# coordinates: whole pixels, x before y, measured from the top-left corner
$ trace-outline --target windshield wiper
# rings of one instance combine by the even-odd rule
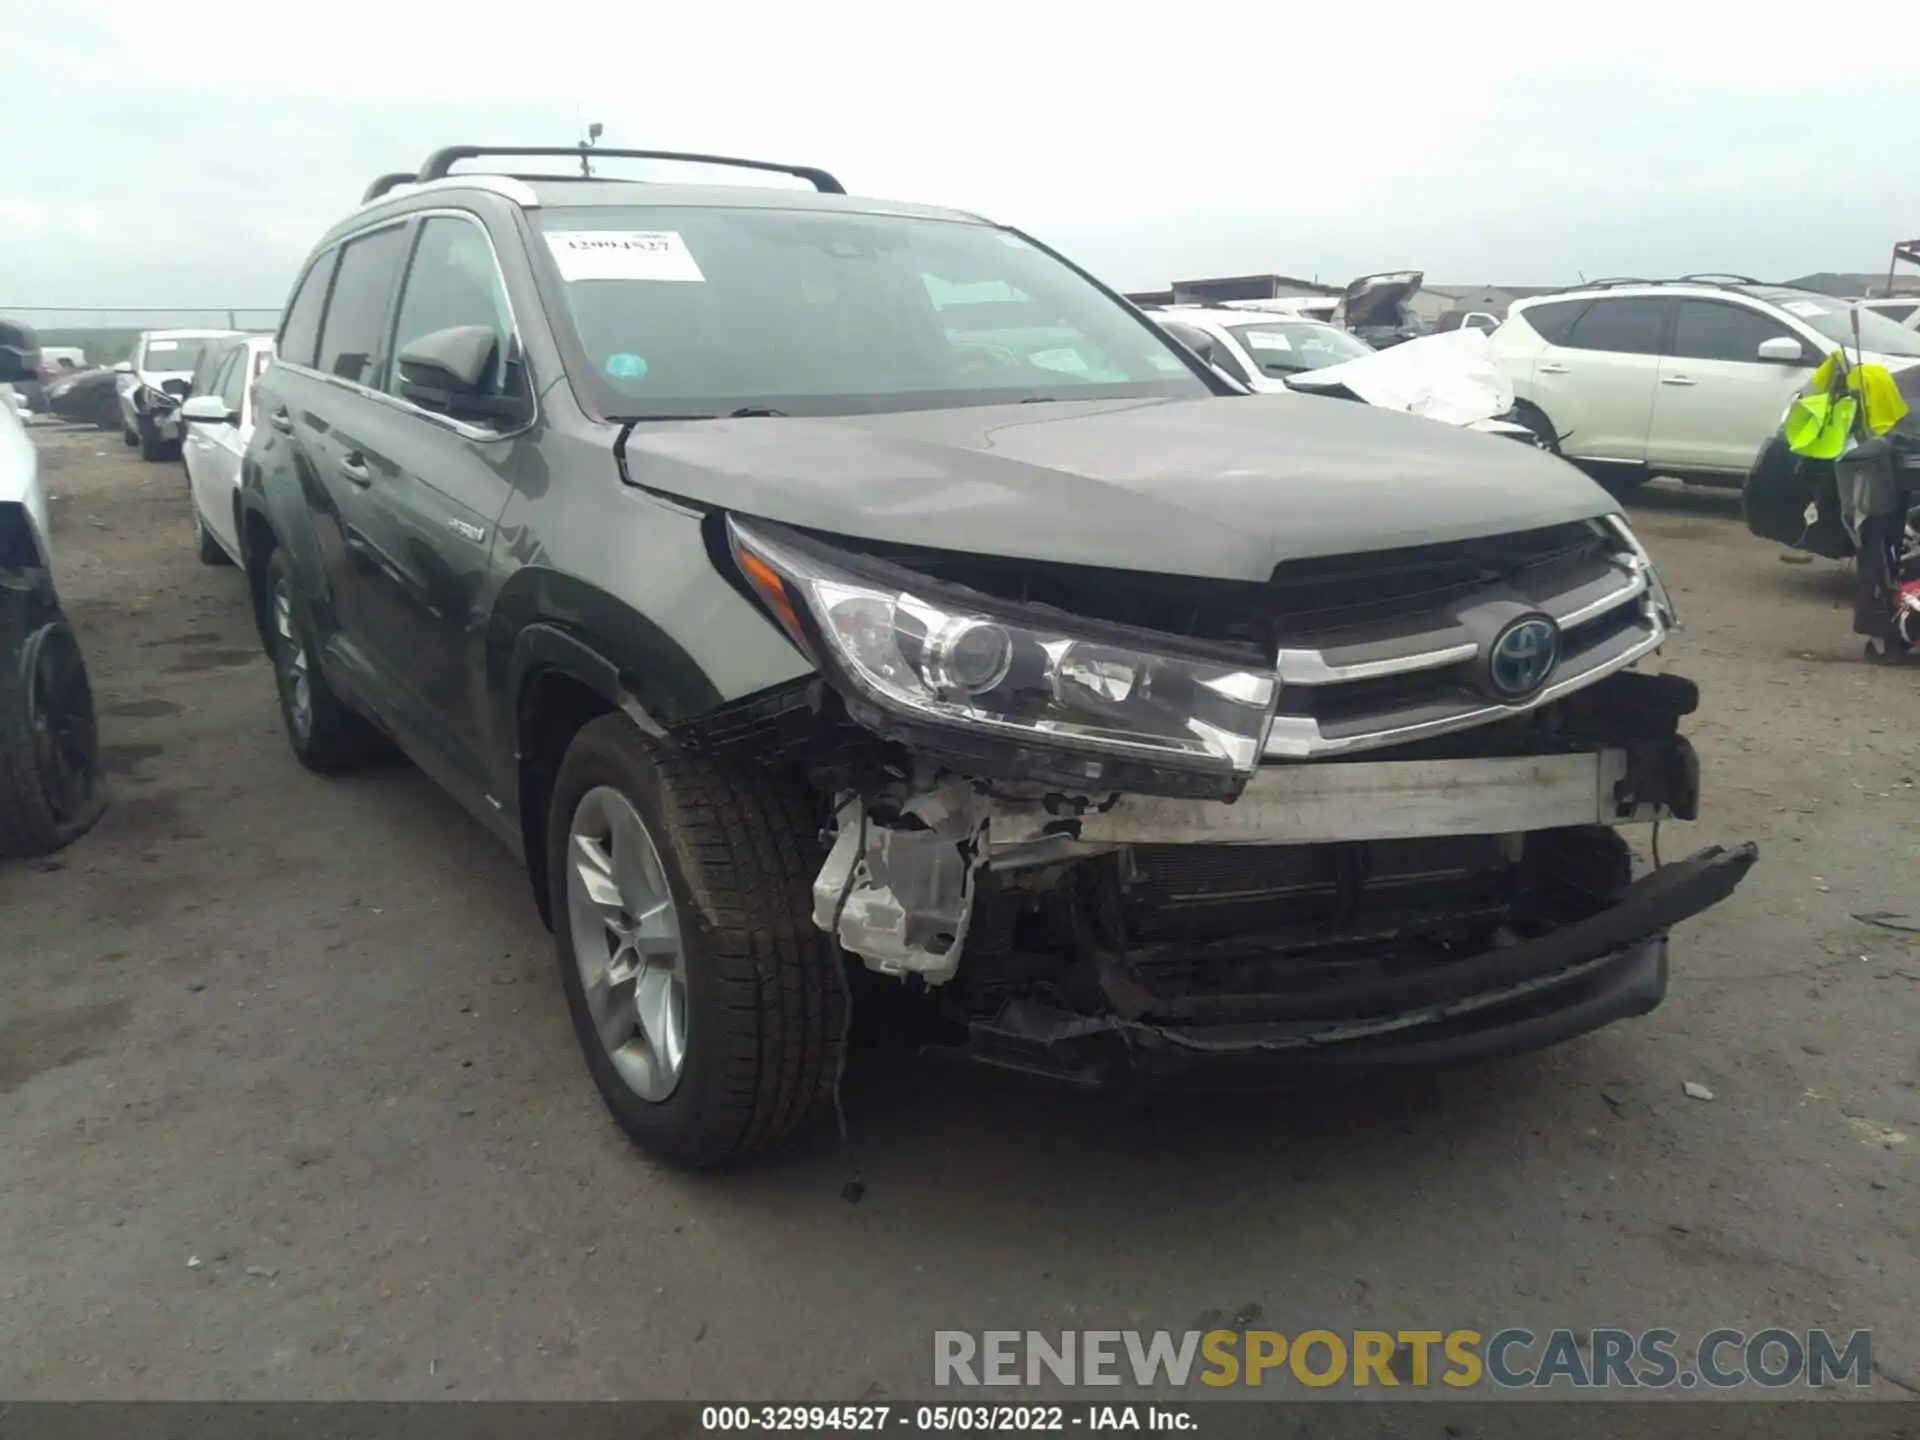
[[[654,414],[620,417],[612,417],[623,423],[652,423],[706,421],[723,418],[787,417],[788,412],[773,407],[742,406],[723,415],[714,413]]]

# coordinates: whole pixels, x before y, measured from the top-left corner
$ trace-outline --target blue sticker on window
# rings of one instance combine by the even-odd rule
[[[648,373],[648,364],[642,356],[625,351],[608,356],[603,367],[608,376],[619,379],[643,379]]]

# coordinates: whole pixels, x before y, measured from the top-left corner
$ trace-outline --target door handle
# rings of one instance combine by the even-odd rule
[[[1538,372],[1552,374],[1563,374],[1568,373],[1568,366],[1553,362],[1542,362],[1537,366]]]
[[[1697,383],[1694,380],[1683,375],[1661,376],[1661,384],[1680,386],[1691,386]]]
[[[293,433],[294,427],[290,413],[284,406],[272,412],[270,416],[270,422],[276,429],[289,434]]]
[[[364,487],[371,484],[372,475],[363,458],[356,452],[339,461],[338,468],[341,474],[352,483]]]

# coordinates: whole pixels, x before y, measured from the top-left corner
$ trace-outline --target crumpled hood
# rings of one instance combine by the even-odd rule
[[[1398,327],[1403,321],[1402,307],[1424,284],[1424,271],[1405,271],[1380,273],[1358,277],[1347,285],[1343,293],[1340,309],[1344,324],[1349,327]]]
[[[1483,331],[1464,328],[1422,337],[1356,359],[1286,377],[1289,387],[1303,391],[1331,391],[1343,388],[1370,404],[1460,426],[1506,414],[1516,402],[1511,379]]]
[[[1305,396],[1255,395],[1196,399],[1072,401],[844,417],[641,423],[625,441],[626,472],[635,484],[670,496],[819,531],[929,548],[1128,570],[1261,582],[1282,562],[1481,537],[1618,512],[1614,499],[1571,465],[1530,447],[1346,401]]]

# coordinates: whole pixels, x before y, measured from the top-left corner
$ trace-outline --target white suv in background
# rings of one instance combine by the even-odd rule
[[[1564,455],[1610,481],[1633,484],[1654,475],[1671,475],[1693,484],[1739,487],[1795,395],[1824,356],[1841,347],[1895,371],[1920,361],[1920,334],[1876,313],[1824,295],[1740,279],[1702,276],[1667,282],[1615,281],[1516,302],[1492,341],[1513,380],[1518,418]]]

